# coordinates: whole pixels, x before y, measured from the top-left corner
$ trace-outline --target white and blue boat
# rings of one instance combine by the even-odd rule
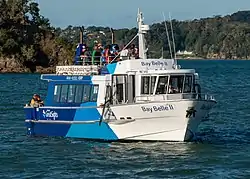
[[[45,74],[41,75],[41,80],[46,80],[48,84],[47,96],[45,100],[45,105],[41,107],[24,106],[26,118],[25,122],[28,135],[37,136],[60,136],[64,137],[112,141],[189,141],[193,139],[200,123],[206,118],[210,110],[216,103],[214,97],[206,94],[202,94],[198,76],[194,69],[182,69],[177,64],[176,59],[148,59],[145,38],[145,36],[150,27],[143,23],[142,13],[138,12],[138,20],[139,55],[139,59],[132,59],[124,56],[121,61],[110,63],[104,66],[88,65],[56,66],[56,74]]]

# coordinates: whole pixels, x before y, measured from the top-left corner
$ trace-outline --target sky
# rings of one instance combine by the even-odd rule
[[[107,26],[115,28],[128,28],[135,27],[138,8],[140,8],[144,15],[144,22],[149,25],[158,22],[163,21],[163,11],[168,18],[169,11],[173,19],[182,20],[187,20],[198,19],[204,17],[212,17],[215,15],[224,15],[231,14],[240,10],[250,10],[250,0],[105,0],[38,0],[34,0],[39,3],[40,10],[42,15],[50,19],[51,24],[54,26],[63,28],[69,25],[78,25],[89,26],[93,25],[98,26]]]

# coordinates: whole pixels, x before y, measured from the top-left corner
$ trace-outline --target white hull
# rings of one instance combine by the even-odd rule
[[[122,123],[110,121],[109,125],[114,132],[120,140],[137,140],[160,141],[187,141],[192,139],[197,130],[199,125],[204,117],[206,117],[209,111],[215,103],[214,101],[193,101],[182,100],[178,101],[173,101],[153,103],[115,106],[111,108],[118,121],[125,121]],[[185,111],[190,107],[194,107],[196,111],[195,116],[191,115],[191,117],[186,117],[187,112]],[[133,120],[126,120],[126,118],[130,118]],[[170,106],[174,107],[171,109],[168,107]]]

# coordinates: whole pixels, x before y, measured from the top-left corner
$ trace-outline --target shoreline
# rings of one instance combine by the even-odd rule
[[[197,57],[193,58],[177,58],[177,60],[211,60],[211,61],[215,60],[219,60],[224,61],[222,60],[229,61],[233,61],[246,60],[250,60],[250,59],[244,59],[246,58],[238,59],[231,59],[217,58],[208,58]]]
[[[40,66],[33,67],[36,69],[33,73],[29,68],[20,68],[22,67],[14,68],[0,68],[0,74],[51,74],[55,73],[56,67],[57,66],[49,67],[45,68]],[[198,58],[177,58],[177,60],[183,60],[190,61],[194,60],[201,61],[249,61],[250,59],[216,59]]]

